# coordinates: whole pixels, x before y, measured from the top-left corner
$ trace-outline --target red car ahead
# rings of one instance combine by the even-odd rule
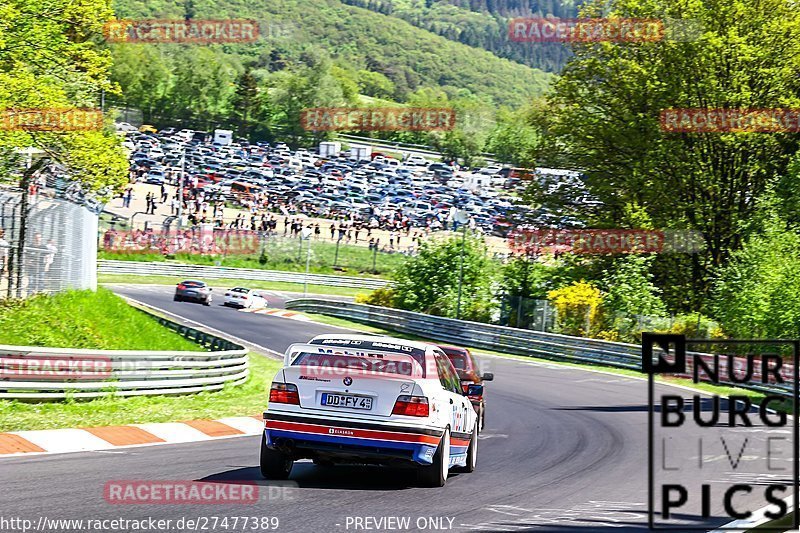
[[[443,345],[439,345],[453,365],[457,372],[461,381],[462,388],[466,393],[470,384],[477,384],[484,385],[483,381],[492,381],[494,377],[493,374],[488,372],[481,375],[479,371],[479,367],[475,358],[468,349],[460,347]],[[484,429],[485,417],[485,402],[484,395],[479,396],[469,396],[471,402],[478,416],[479,430]]]

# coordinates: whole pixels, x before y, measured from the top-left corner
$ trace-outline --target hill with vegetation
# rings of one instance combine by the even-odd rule
[[[247,67],[273,72],[309,64],[308,55],[325,54],[354,82],[369,85],[363,78],[374,78],[383,87],[379,94],[365,94],[405,102],[414,92],[424,88],[442,89],[450,97],[467,94],[486,99],[494,105],[521,106],[545,91],[553,76],[536,69],[498,57],[490,52],[452,41],[400,19],[333,0],[281,0],[277,1],[209,0],[171,1],[117,0],[114,5],[117,18],[182,18],[189,16],[199,19],[252,18],[260,22],[264,37],[253,43],[205,47],[205,56],[211,51],[219,64],[239,72]],[[183,54],[198,54],[197,46],[160,45],[180,69]]]
[[[567,46],[557,43],[517,43],[509,40],[507,28],[510,20],[516,17],[541,17],[550,16],[562,18],[576,17],[578,12],[576,4],[569,2],[556,2],[551,0],[342,0],[347,4],[361,7],[406,21],[416,26],[456,42],[489,51],[495,55],[550,72],[560,72],[571,54]]]

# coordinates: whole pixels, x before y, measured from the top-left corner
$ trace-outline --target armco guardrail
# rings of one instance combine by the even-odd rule
[[[641,371],[642,350],[639,345],[570,336],[446,318],[408,311],[354,303],[313,298],[300,298],[287,301],[285,308],[329,315],[440,341],[520,355],[563,361],[589,363]],[[792,395],[792,386],[788,382],[781,385],[736,385],[754,390]]]
[[[240,385],[249,377],[247,348],[197,329],[182,325],[137,306],[144,312],[149,313],[163,325],[207,348],[212,351],[150,351],[84,350],[19,346],[0,346],[0,399],[43,400],[55,400],[67,398],[92,398],[109,395],[126,396],[185,394],[223,389],[227,384]]]
[[[146,262],[111,260],[98,260],[98,273],[103,274],[132,275],[154,275],[175,277],[217,279],[227,278],[260,281],[276,281],[302,284],[306,282],[310,285],[319,285],[371,289],[383,288],[390,282],[386,280],[331,275],[313,274],[268,270],[222,267],[166,262]]]

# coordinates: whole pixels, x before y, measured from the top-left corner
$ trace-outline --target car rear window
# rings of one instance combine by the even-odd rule
[[[184,281],[182,284],[188,287],[196,287],[200,288],[205,287],[206,284],[204,282],[196,281]]]
[[[240,288],[239,287],[231,289],[231,292],[242,293],[247,293],[248,291],[248,289],[244,288]]]
[[[421,367],[412,359],[408,357],[398,358],[379,358],[319,353],[302,353],[292,361],[292,366],[307,366],[336,369],[357,369],[371,372],[411,376],[415,375],[415,370],[421,372]]]
[[[452,354],[448,353],[447,356],[453,365],[457,370],[466,370],[467,366],[466,357],[460,354]]]

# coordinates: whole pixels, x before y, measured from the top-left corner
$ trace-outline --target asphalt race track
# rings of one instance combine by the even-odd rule
[[[397,523],[356,521],[364,517],[409,517],[411,530],[496,531],[644,531],[647,527],[647,388],[644,380],[551,365],[486,356],[484,369],[495,372],[495,381],[488,384],[487,426],[480,440],[477,470],[471,474],[453,474],[442,489],[418,488],[410,471],[361,466],[320,467],[308,462],[297,463],[289,481],[277,484],[264,482],[258,471],[259,437],[241,437],[208,442],[131,448],[112,451],[1,459],[2,515],[36,519],[42,514],[52,518],[188,518],[238,516],[279,517],[279,532],[391,531]],[[290,319],[240,312],[220,306],[217,300],[211,307],[173,302],[171,288],[116,286],[114,291],[280,352],[291,343],[340,329]],[[104,484],[111,480],[193,480],[260,484],[260,502],[252,505],[110,505],[103,498]],[[728,522],[716,505],[711,508],[721,524]],[[270,294],[270,306],[280,307],[282,300]]]

